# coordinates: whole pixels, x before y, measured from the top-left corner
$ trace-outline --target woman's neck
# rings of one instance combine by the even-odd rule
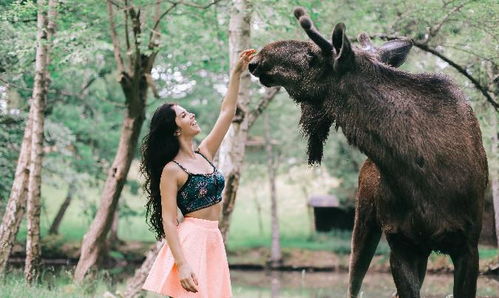
[[[193,146],[192,138],[179,138],[180,147],[177,156],[179,156],[186,159],[195,159],[195,154]]]

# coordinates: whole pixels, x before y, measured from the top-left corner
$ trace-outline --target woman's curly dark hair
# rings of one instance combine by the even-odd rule
[[[146,219],[151,231],[155,232],[157,241],[165,237],[162,221],[161,197],[160,192],[160,179],[164,166],[174,158],[179,150],[179,142],[177,138],[174,134],[177,129],[175,121],[176,114],[173,108],[174,103],[166,103],[157,108],[153,115],[151,120],[148,134],[143,139],[141,147],[142,157],[140,168],[140,172],[144,175],[145,179],[144,188],[147,194],[148,200],[146,204]]]

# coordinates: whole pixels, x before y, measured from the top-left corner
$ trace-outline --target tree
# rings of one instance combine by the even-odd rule
[[[241,75],[236,116],[219,149],[219,166],[221,170],[225,175],[226,184],[223,193],[223,203],[222,218],[219,225],[225,242],[227,241],[227,236],[230,223],[230,216],[234,207],[239,181],[242,163],[244,158],[245,150],[245,146],[248,130],[248,120],[247,113],[249,109],[250,93],[249,95],[250,75],[247,71]],[[250,47],[251,27],[251,16],[252,6],[250,0],[233,0],[230,14],[229,33],[229,55],[231,70],[237,62],[241,51]]]
[[[499,232],[498,234],[499,228],[499,171],[498,167],[497,158],[499,143],[499,132],[497,127],[498,123],[497,118],[497,114],[493,111],[491,116],[492,120],[492,124],[493,134],[491,142],[491,149],[492,157],[496,159],[490,166],[490,176],[492,192],[495,217],[495,226],[497,241],[497,245],[499,248]]]
[[[76,188],[76,181],[73,180],[69,185],[67,193],[65,198],[51,224],[49,230],[48,234],[58,234],[60,223],[61,223],[65,213],[71,202],[74,196],[74,195]]]
[[[43,151],[43,140],[44,118],[45,103],[49,84],[48,66],[49,64],[50,42],[55,30],[56,0],[49,0],[47,9],[45,0],[38,1],[38,12],[37,31],[38,29],[37,43],[35,77],[35,82],[33,90],[32,103],[33,112],[32,117],[31,130],[32,134],[31,141],[28,186],[27,209],[28,228],[26,248],[25,278],[30,284],[38,278],[41,254],[40,241],[40,218],[41,174]]]
[[[222,215],[219,226],[226,243],[230,222],[230,217],[234,208],[245,151],[245,147],[248,134],[248,131],[258,117],[264,110],[277,93],[278,89],[272,88],[266,91],[252,111],[250,108],[250,75],[246,71],[241,77],[236,115],[231,126],[220,147],[218,157],[218,166],[225,175],[226,184],[223,193],[223,206]],[[252,5],[250,1],[246,0],[233,0],[230,13],[229,34],[229,51],[230,69],[236,63],[241,51],[250,47],[251,27],[251,17]]]
[[[279,165],[280,154],[273,152],[272,140],[270,131],[269,118],[269,114],[268,112],[264,114],[265,130],[265,144],[267,156],[267,164],[268,170],[270,191],[271,207],[271,237],[272,241],[271,245],[270,268],[278,268],[282,263],[282,258],[280,240],[280,236],[279,221],[277,201],[276,184],[276,175]]]
[[[30,150],[31,146],[32,128],[31,130],[33,109],[30,110],[25,129],[21,147],[12,188],[4,215],[2,219],[2,223],[0,227],[0,273],[4,274],[9,256],[11,252],[15,237],[17,233],[26,208],[26,198],[27,184],[29,173]]]
[[[114,161],[110,169],[102,192],[100,204],[96,215],[83,239],[80,258],[76,267],[74,277],[76,281],[82,281],[89,270],[99,262],[105,247],[105,240],[110,229],[120,195],[124,185],[130,166],[144,119],[145,107],[148,88],[152,83],[150,74],[157,52],[157,34],[152,34],[146,52],[140,39],[143,30],[140,18],[140,9],[130,5],[125,0],[124,16],[125,20],[126,52],[128,56],[128,66],[122,57],[120,43],[117,33],[114,17],[113,1],[107,1],[107,5],[110,27],[110,31],[118,73],[118,79],[126,99],[126,110],[122,124],[120,141]],[[128,24],[129,20],[131,23],[133,40],[133,44],[130,44]],[[158,6],[157,24],[161,19]],[[151,32],[158,28],[156,23]]]

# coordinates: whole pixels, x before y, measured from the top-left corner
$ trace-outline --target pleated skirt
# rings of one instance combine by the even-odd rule
[[[178,268],[174,263],[174,259],[170,249],[165,240],[163,246],[160,250],[144,284],[143,289],[155,292],[160,294],[177,298],[228,298],[232,296],[230,277],[226,253],[221,233],[218,227],[218,221],[214,221],[190,217],[185,217],[183,222],[177,226],[182,251],[188,263],[198,278],[198,293],[189,292],[182,287],[180,283]]]

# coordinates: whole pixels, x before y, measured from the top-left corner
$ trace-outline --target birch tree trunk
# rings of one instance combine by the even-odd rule
[[[248,131],[248,107],[250,99],[249,89],[250,81],[250,75],[246,70],[241,76],[238,98],[238,106],[235,118],[229,130],[220,147],[219,162],[219,166],[221,170],[225,175],[226,182],[223,194],[223,201],[222,216],[219,226],[223,236],[224,242],[227,243],[227,239],[230,219],[234,206],[239,185],[240,173],[245,153],[245,147]],[[250,34],[251,12],[252,8],[249,0],[232,0],[231,16],[229,26],[229,53],[231,70],[238,61],[240,51],[250,47]]]
[[[4,274],[9,257],[26,208],[26,197],[29,172],[30,153],[32,132],[32,123],[33,105],[30,105],[30,111],[27,120],[16,169],[15,177],[7,205],[2,219],[2,223],[0,227],[0,275]]]
[[[27,208],[27,228],[25,274],[25,278],[28,283],[33,283],[39,277],[39,270],[41,250],[40,243],[40,207],[41,185],[41,174],[43,155],[43,145],[44,115],[45,105],[49,81],[48,73],[49,55],[49,43],[55,29],[55,25],[54,21],[56,10],[56,0],[49,0],[47,9],[45,0],[41,0],[37,3],[38,7],[37,28],[38,32],[37,37],[37,45],[35,67],[35,79],[32,98],[33,113],[32,118],[32,133],[30,159],[28,185]]]
[[[269,120],[269,113],[267,112],[264,116],[264,124],[266,147],[269,182],[270,188],[271,210],[271,237],[272,241],[271,245],[270,268],[278,268],[282,263],[282,258],[280,242],[280,234],[277,202],[276,187],[276,174],[278,166],[278,160],[273,151]]]

